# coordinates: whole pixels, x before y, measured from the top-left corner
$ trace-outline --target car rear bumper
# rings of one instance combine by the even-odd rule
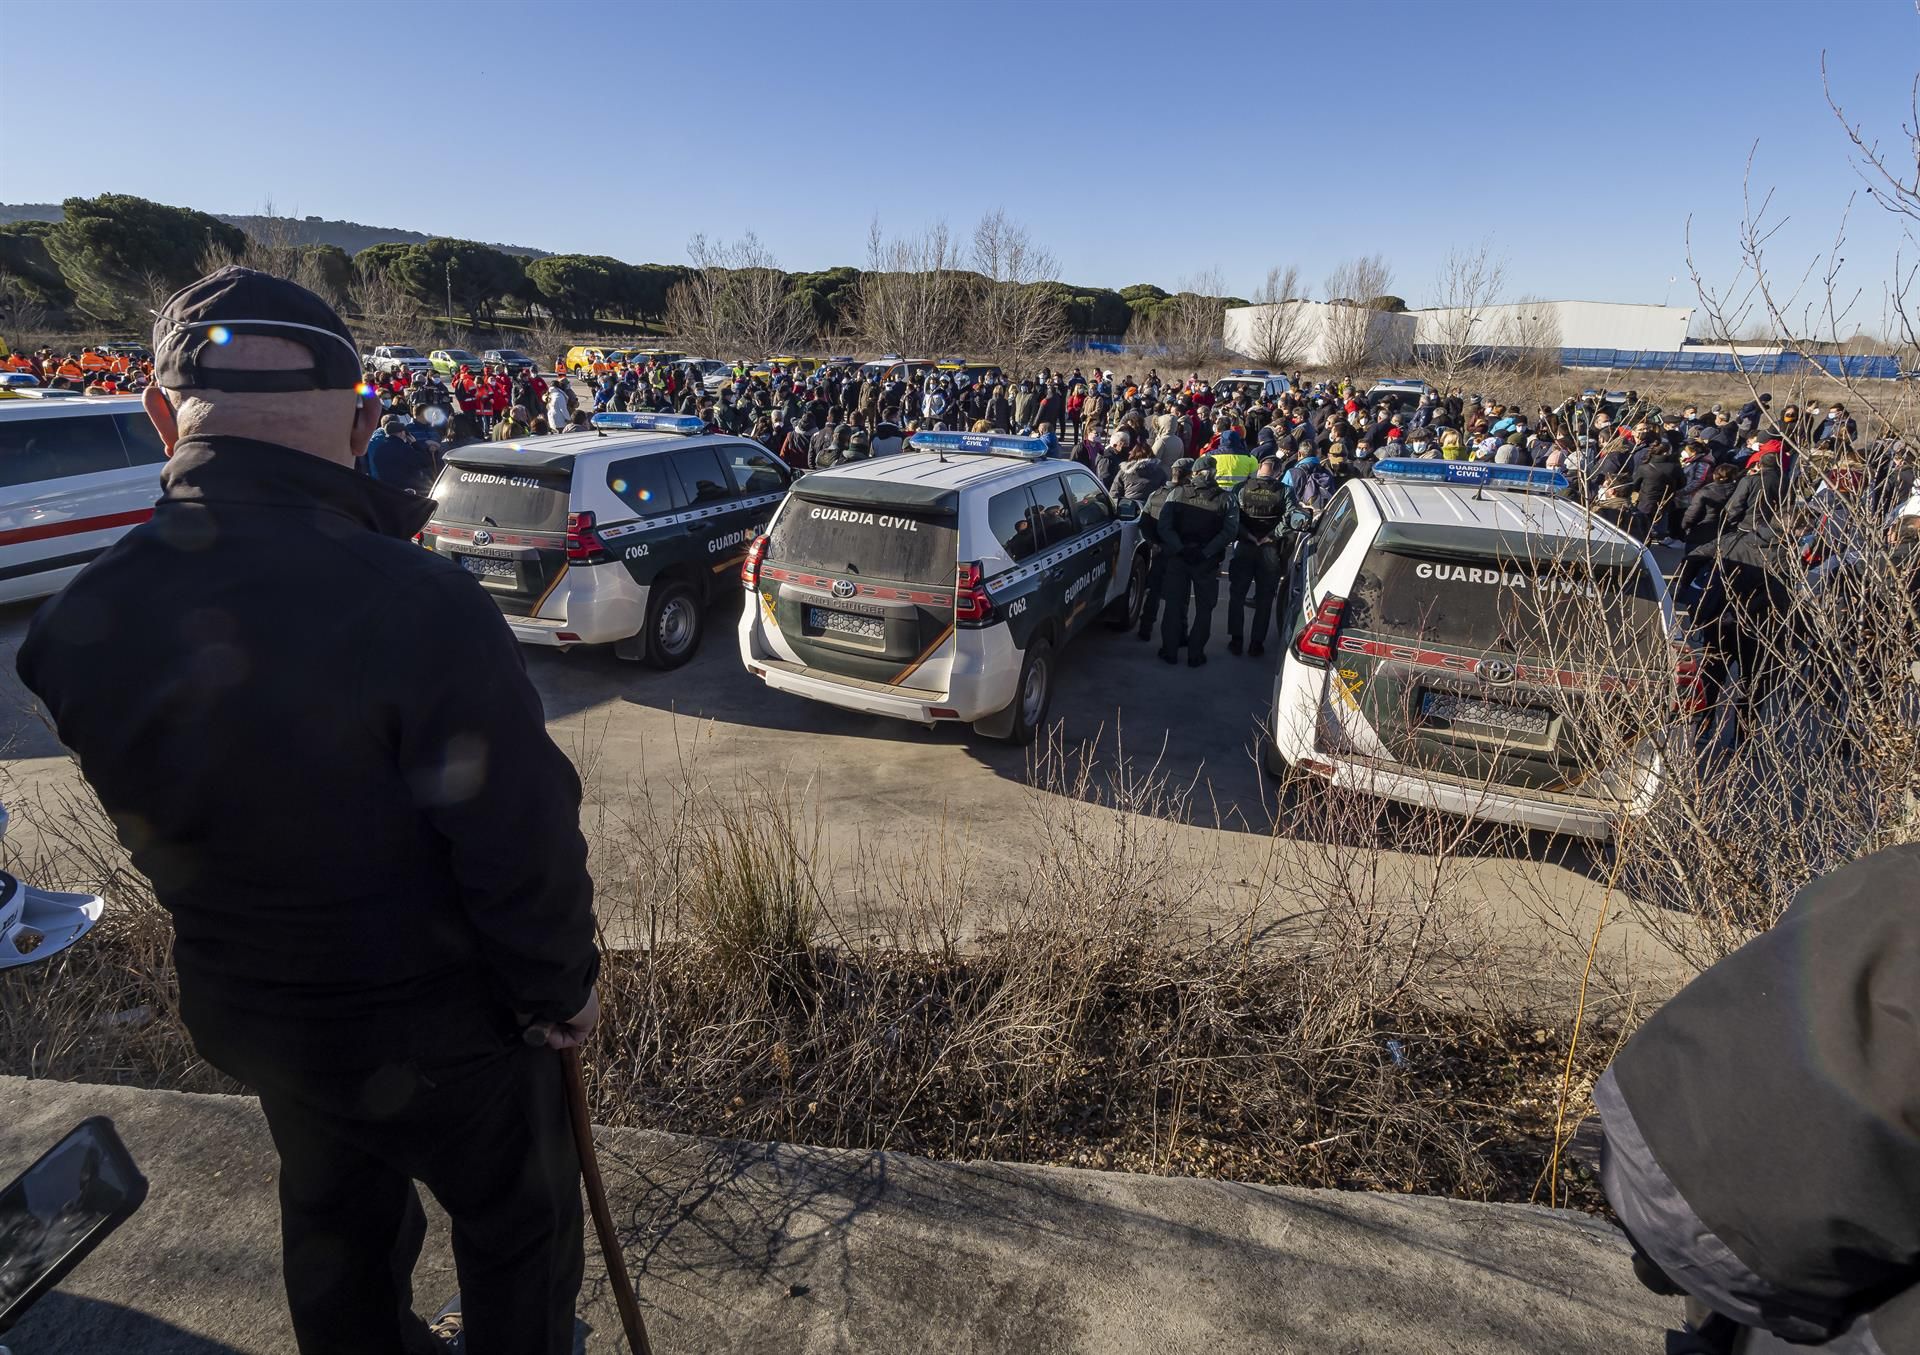
[[[637,583],[618,561],[593,565],[570,567],[538,605],[536,616],[504,614],[511,633],[523,644],[562,648],[577,644],[611,644],[638,634],[645,626],[648,590]]]
[[[1316,752],[1296,764],[1299,769],[1341,787],[1481,821],[1514,825],[1556,834],[1603,840],[1614,837],[1623,810],[1621,806],[1601,803],[1578,804],[1559,797],[1534,797],[1478,785],[1460,785],[1412,772],[1399,772],[1364,761]],[[1629,817],[1640,811],[1637,804],[1623,811]]]
[[[776,652],[760,629],[758,608],[744,607],[740,625],[741,656],[746,670],[771,688],[852,711],[927,725],[945,722],[971,723],[1001,711],[1009,703],[1019,662],[1002,627],[956,633],[947,643],[953,647],[946,654],[946,691],[876,682],[821,670]]]
[[[950,705],[938,694],[910,695],[903,689],[822,672],[778,658],[751,658],[746,661],[747,672],[762,679],[768,687],[855,712],[926,725],[979,718]]]

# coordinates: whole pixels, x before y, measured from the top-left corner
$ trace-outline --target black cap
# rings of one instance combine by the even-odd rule
[[[173,295],[158,312],[153,331],[154,381],[168,389],[209,389],[259,393],[354,389],[362,379],[361,360],[351,333],[331,306],[304,287],[267,273],[232,264],[201,278]],[[313,368],[263,371],[201,366],[200,357],[208,348],[222,346],[240,334],[285,339],[305,346],[315,359]]]

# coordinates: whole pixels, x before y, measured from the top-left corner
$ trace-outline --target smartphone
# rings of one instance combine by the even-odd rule
[[[92,1117],[82,1122],[0,1192],[0,1333],[6,1332],[35,1301],[54,1286],[139,1207],[149,1187],[107,1117]]]

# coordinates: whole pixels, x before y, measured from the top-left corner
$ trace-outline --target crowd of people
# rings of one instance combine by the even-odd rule
[[[1154,553],[1144,634],[1165,602],[1160,656],[1204,663],[1221,566],[1229,576],[1229,652],[1261,655],[1291,539],[1348,480],[1389,456],[1482,462],[1559,470],[1575,496],[1643,541],[1681,554],[1673,576],[1675,601],[1709,626],[1728,601],[1721,584],[1741,569],[1726,543],[1752,540],[1760,525],[1789,545],[1800,531],[1778,516],[1803,465],[1818,470],[1799,490],[1860,531],[1878,527],[1915,494],[1915,451],[1896,437],[1866,438],[1844,403],[1775,406],[1766,392],[1733,410],[1720,405],[1664,410],[1632,391],[1610,396],[1591,391],[1531,410],[1457,389],[1387,388],[1374,398],[1355,380],[1310,382],[1297,372],[1282,393],[1257,396],[1243,383],[1047,368],[1015,379],[986,366],[958,373],[893,364],[752,367],[738,361],[716,382],[691,361],[617,362],[584,378],[488,364],[451,373],[363,370],[386,411],[362,464],[372,477],[425,496],[447,451],[483,439],[510,441],[586,429],[597,411],[654,411],[699,416],[713,430],[758,440],[800,473],[900,451],[920,428],[1034,435],[1093,469],[1115,498],[1140,503]],[[112,348],[11,356],[9,369],[92,394],[136,393],[151,380],[151,359]],[[1183,504],[1164,528],[1162,506],[1177,495]]]
[[[1366,475],[1387,456],[1472,461],[1558,470],[1576,497],[1641,540],[1680,554],[1673,588],[1681,609],[1706,607],[1700,621],[1710,626],[1728,604],[1726,591],[1708,586],[1740,572],[1725,543],[1753,540],[1757,528],[1788,539],[1779,511],[1804,464],[1808,494],[1860,523],[1881,524],[1914,493],[1915,453],[1899,438],[1862,439],[1858,422],[1843,404],[1774,407],[1766,392],[1736,409],[1690,404],[1670,412],[1630,391],[1613,397],[1590,391],[1530,410],[1459,390],[1389,389],[1375,399],[1352,380],[1311,383],[1296,373],[1290,389],[1271,397],[1248,394],[1244,384],[1076,369],[1021,377],[837,366],[759,372],[740,362],[716,386],[688,362],[620,364],[587,380],[501,369],[458,375],[366,373],[390,411],[365,461],[371,474],[426,494],[443,450],[482,438],[515,439],[585,428],[596,411],[653,411],[699,416],[711,429],[758,440],[800,473],[901,451],[917,429],[956,429],[1037,436],[1057,455],[1086,463],[1116,499],[1140,503],[1154,553],[1143,639],[1164,609],[1160,657],[1204,663],[1222,565],[1229,580],[1229,653],[1261,655],[1293,534],[1308,525],[1346,479]]]

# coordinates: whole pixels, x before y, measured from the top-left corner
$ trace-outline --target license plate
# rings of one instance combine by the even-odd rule
[[[809,605],[807,609],[807,625],[817,631],[830,631],[871,640],[885,640],[885,624],[881,618],[855,615]]]
[[[516,562],[511,560],[456,553],[456,558],[469,573],[485,578],[518,579],[518,570]]]
[[[1544,738],[1548,731],[1549,717],[1546,711],[1478,700],[1444,693],[1428,692],[1423,695],[1422,714],[1455,725],[1464,724],[1524,734],[1536,738]]]

